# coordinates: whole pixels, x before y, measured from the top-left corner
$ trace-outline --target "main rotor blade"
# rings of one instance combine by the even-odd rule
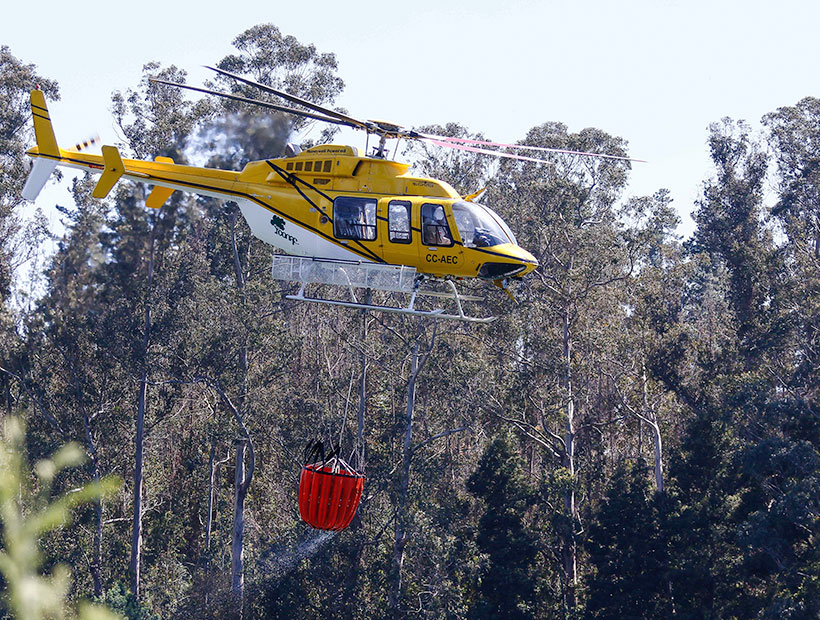
[[[286,113],[294,114],[312,119],[330,123],[357,128],[358,126],[348,122],[293,108],[222,92],[207,89],[174,82],[167,81],[156,78],[149,78],[151,82],[158,83],[207,94],[221,97],[239,102],[251,104]]]
[[[214,67],[206,66],[206,68],[249,85],[253,86],[267,92],[283,98],[295,104],[303,106],[331,117],[336,118],[352,126],[367,130],[371,128],[371,124],[365,122],[336,111],[311,102],[291,94],[257,82],[234,73]]]
[[[538,163],[544,164],[553,165],[553,162],[541,159],[486,149],[484,149],[454,142],[446,142],[435,138],[431,136],[424,136],[423,138],[438,146],[488,155],[496,157],[513,159]]]
[[[487,141],[452,137],[429,134],[419,134],[424,138],[432,140],[436,140],[461,144],[484,146],[493,146],[503,148],[517,149],[544,152],[585,156],[646,163],[645,160],[638,159],[621,156],[554,148],[542,147],[527,145],[498,143]]]

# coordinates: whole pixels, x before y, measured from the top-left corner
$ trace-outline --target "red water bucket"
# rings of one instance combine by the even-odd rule
[[[302,469],[299,487],[299,507],[301,519],[316,529],[331,530],[340,530],[347,527],[355,515],[363,491],[364,476],[348,468],[317,464],[305,464]]]

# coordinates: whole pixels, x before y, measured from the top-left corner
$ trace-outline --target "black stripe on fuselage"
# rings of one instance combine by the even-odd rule
[[[315,186],[309,183],[305,180],[295,174],[289,173],[269,160],[265,162],[273,169],[287,182],[296,188],[296,182],[300,182],[327,200],[331,202],[334,200],[330,196],[323,192]],[[315,208],[320,208],[317,204]]]
[[[311,184],[295,175],[289,173],[274,164],[269,159],[265,162],[284,179],[289,184],[312,206],[326,215],[328,214],[316,203],[307,196],[297,185],[297,181],[302,183],[310,189],[314,191],[327,200],[332,203],[333,199],[329,196]],[[362,244],[360,240],[354,239],[350,239],[360,248],[367,256],[380,263],[385,263],[385,261],[371,250]],[[350,246],[346,244],[340,244],[346,248],[350,249]]]
[[[475,250],[479,252],[503,258],[510,260],[514,260],[530,264],[537,264],[537,261],[534,261],[498,252],[482,248],[466,248],[471,250]]]
[[[194,188],[209,190],[228,195],[245,198],[269,210],[333,243],[362,257],[380,263],[385,263],[386,261],[359,243],[361,250],[342,243],[333,237],[279,210],[250,194],[225,189],[215,186],[167,178],[149,174],[146,178],[140,178],[141,182],[150,183],[151,180]],[[41,155],[55,160],[73,163],[92,168],[103,169],[102,165],[95,164],[82,159]],[[306,196],[300,191],[304,198],[311,204],[315,204]],[[128,175],[128,170],[123,174]]]
[[[361,250],[341,243],[333,237],[283,212],[264,202],[253,195],[204,184],[163,177],[146,173],[139,173],[148,175],[144,178],[140,177],[138,181],[150,184],[152,180],[156,182],[185,186],[191,188],[208,190],[223,194],[247,199],[267,209],[337,245],[366,259],[382,263],[386,262],[367,248],[362,247]],[[66,162],[80,165],[84,167],[103,170],[104,166],[93,163],[83,159],[53,156],[44,154],[35,155],[58,161]],[[129,175],[127,169],[124,174]]]
[[[298,225],[343,248],[380,263],[385,263],[386,261],[358,242],[361,250],[339,242],[336,238],[302,222],[290,215],[286,214],[252,195],[203,184],[194,183],[149,175],[148,178],[173,184],[214,191],[225,194],[246,198]],[[102,165],[95,164],[82,159],[58,157],[39,153],[39,156],[59,161],[65,161],[96,169],[103,169]],[[531,264],[538,262],[516,257],[482,248],[465,248],[475,250],[493,256],[520,261]],[[325,198],[332,202],[330,197],[303,180],[299,179]],[[280,168],[268,162],[274,170],[284,175],[287,181],[287,173]],[[318,208],[318,206],[300,191],[300,193],[308,203]],[[413,226],[412,230],[421,234],[421,230]],[[150,182],[145,179],[140,179],[144,182]],[[459,242],[453,242],[458,245],[463,245]]]
[[[224,194],[233,195],[247,199],[288,220],[308,230],[345,249],[360,255],[365,258],[379,262],[386,262],[366,248],[362,248],[363,251],[341,243],[333,237],[281,211],[250,194],[229,190],[207,185],[149,176],[151,178],[168,183],[209,190]]]
[[[310,205],[324,213],[324,210],[306,196],[296,185],[296,181],[300,182],[330,202],[334,202],[334,199],[303,179],[294,174],[289,173],[269,160],[265,161],[273,169],[288,183],[294,187]],[[516,260],[522,260],[529,263],[533,262],[523,259],[519,259],[508,255],[479,248],[469,248],[495,256]],[[453,239],[453,245],[464,247],[462,242]],[[420,228],[411,227],[411,231],[415,231],[421,234],[422,232]],[[368,248],[362,246],[358,240],[354,240],[366,251],[371,252]],[[381,216],[377,216],[377,220],[388,221],[387,219]],[[385,261],[379,259],[380,263]],[[444,247],[453,247],[451,246],[441,246]]]

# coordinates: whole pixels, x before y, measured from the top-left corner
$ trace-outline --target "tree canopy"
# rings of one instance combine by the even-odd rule
[[[64,229],[42,275],[41,295],[24,308],[11,302],[20,277],[14,268],[25,237],[25,150],[32,142],[27,92],[36,83],[54,100],[59,86],[2,46],[0,53],[0,298],[0,417],[25,419],[28,462],[37,464],[70,441],[89,457],[49,482],[56,496],[119,476],[123,487],[72,505],[72,523],[40,533],[40,566],[71,565],[73,584],[67,606],[91,598],[130,618],[317,617],[362,618],[818,618],[820,603],[820,101],[811,97],[768,113],[758,125],[723,117],[705,129],[711,164],[696,203],[678,206],[663,187],[648,196],[629,195],[629,162],[555,154],[544,163],[490,160],[481,154],[441,152],[414,143],[404,152],[417,174],[444,179],[466,195],[487,186],[483,200],[502,216],[541,266],[516,288],[517,306],[500,293],[485,302],[498,321],[481,326],[299,304],[284,297],[296,289],[269,278],[272,250],[253,237],[235,205],[176,193],[160,210],[145,209],[145,187],[123,182],[105,201],[92,198],[93,177],[71,180],[72,204],[58,206]],[[144,79],[111,97],[124,148],[140,158],[166,157],[235,169],[256,158],[279,156],[301,126],[291,119],[190,98],[147,77],[184,81],[184,70],[145,59]],[[345,85],[335,56],[262,23],[236,36],[233,53],[212,63],[331,107]],[[365,493],[351,527],[335,533],[313,531],[299,520],[296,498],[303,446],[319,434],[365,463]],[[626,155],[628,140],[595,127],[572,131],[557,119],[534,119],[526,144]],[[480,129],[449,123],[426,131],[481,140]],[[692,209],[696,230],[685,242],[676,233],[679,212]],[[43,500],[21,495],[19,514],[30,514]]]

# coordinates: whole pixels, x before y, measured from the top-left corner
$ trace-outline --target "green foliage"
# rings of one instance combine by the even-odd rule
[[[591,525],[587,545],[589,555],[590,573],[585,617],[592,619],[619,619],[664,618],[672,616],[672,602],[669,597],[670,579],[663,518],[663,497],[653,497],[650,490],[645,465],[640,462],[629,467],[622,465],[616,470],[606,495],[599,506]]]
[[[472,194],[485,188],[492,177],[497,161],[492,157],[454,149],[445,149],[431,145],[424,141],[408,141],[404,153],[413,163],[415,171],[421,176],[435,178],[447,182],[462,195]],[[466,128],[456,123],[449,123],[445,126],[433,125],[415,129],[420,133],[479,140],[487,139],[481,134],[473,134]]]
[[[291,35],[284,35],[274,24],[259,24],[243,32],[232,41],[237,53],[226,56],[217,65],[220,69],[249,76],[257,82],[283,90],[317,104],[330,106],[344,88],[344,82],[336,73],[338,66],[335,54],[319,52],[314,44],[303,44]],[[227,114],[205,129],[206,139],[223,150],[217,158],[237,163],[274,156],[281,152],[291,128],[297,130],[306,126],[307,119],[290,115],[274,114],[254,108],[223,102]],[[278,99],[254,88],[220,75],[216,79],[237,94],[255,99]],[[333,126],[323,127],[319,143],[329,142],[338,129]]]
[[[534,501],[533,491],[525,481],[517,456],[509,439],[502,437],[495,440],[487,447],[475,471],[467,482],[468,490],[483,501],[484,509],[476,531],[477,549],[487,556],[487,563],[481,574],[476,598],[470,615],[475,618],[527,618],[533,615],[536,603],[533,597],[535,582],[534,566],[538,549],[536,536],[526,527],[525,514]]]
[[[0,567],[6,586],[5,596],[8,607],[16,617],[27,619],[77,617],[82,619],[99,620],[116,617],[104,608],[83,603],[76,614],[67,605],[71,576],[70,568],[61,564],[53,567],[50,575],[40,575],[42,557],[38,542],[48,532],[69,525],[73,510],[84,503],[114,495],[120,488],[119,480],[109,478],[93,483],[89,483],[65,493],[55,500],[51,500],[51,492],[56,479],[64,469],[79,466],[85,458],[81,450],[76,444],[67,444],[53,454],[51,458],[38,460],[34,467],[36,482],[30,483],[25,458],[25,433],[23,423],[17,418],[9,417],[5,419],[3,437],[0,443],[0,512],[3,529],[3,547],[0,551]]]
[[[120,582],[116,582],[106,591],[102,602],[112,610],[128,620],[159,620],[160,616],[152,613],[141,605],[134,595],[130,592],[126,584]]]
[[[439,325],[438,342],[417,382],[409,452],[405,450],[407,381],[418,320],[289,303],[282,296],[293,288],[269,280],[270,250],[252,236],[235,205],[175,193],[160,211],[144,209],[145,187],[123,183],[106,202],[92,199],[93,177],[73,182],[74,205],[59,208],[66,231],[47,270],[44,293],[17,331],[6,309],[0,313],[0,408],[28,413],[26,449],[38,475],[34,484],[5,473],[26,470],[19,447],[3,452],[4,575],[9,609],[21,603],[20,574],[45,593],[37,602],[69,617],[89,592],[128,618],[222,618],[239,613],[231,586],[236,436],[249,434],[257,463],[244,506],[245,617],[382,618],[393,604],[397,616],[425,618],[815,618],[819,616],[820,378],[820,216],[820,103],[809,97],[764,117],[768,150],[749,124],[725,119],[709,127],[708,146],[714,167],[695,206],[696,233],[685,245],[675,235],[677,206],[666,191],[629,197],[627,162],[550,154],[550,164],[490,161],[479,155],[408,147],[418,171],[446,180],[465,194],[488,184],[486,199],[542,265],[515,290],[520,306],[490,294],[486,306],[500,318],[490,326]],[[114,114],[132,153],[240,169],[247,160],[277,155],[300,122],[190,96],[147,80],[151,75],[184,82],[185,72],[149,61],[139,84],[113,96]],[[355,445],[362,363],[368,390],[362,401],[367,480],[358,515],[350,529],[333,535],[305,530],[295,507],[300,448],[316,433],[341,439],[345,451]],[[343,87],[335,57],[263,23],[240,34],[219,66],[331,106]],[[25,178],[23,150],[31,144],[27,90],[38,81],[53,100],[57,87],[0,47],[0,164],[0,297],[12,290],[8,240],[18,233],[13,211]],[[86,483],[112,472],[134,472],[134,410],[138,384],[146,386],[142,593],[135,598],[122,583],[130,554],[133,488],[122,488],[114,501],[98,502]],[[534,126],[522,140],[540,146],[626,155],[626,141],[594,127],[573,133],[559,121]],[[73,470],[76,448],[51,453],[70,438],[81,438],[91,461]],[[463,137],[481,136],[455,122],[425,130]],[[217,76],[216,85],[250,96],[265,96]],[[236,407],[237,417],[210,386],[218,384]],[[79,489],[50,502],[48,488]],[[666,482],[663,494],[650,490],[659,475]]]
[[[0,299],[8,299],[12,286],[12,258],[14,237],[20,233],[20,223],[13,210],[24,202],[20,195],[27,175],[24,152],[31,144],[33,132],[30,121],[31,117],[29,91],[37,86],[52,100],[60,98],[56,82],[39,75],[34,66],[25,64],[14,56],[6,45],[0,45],[0,91],[3,95],[0,99],[0,192]]]

